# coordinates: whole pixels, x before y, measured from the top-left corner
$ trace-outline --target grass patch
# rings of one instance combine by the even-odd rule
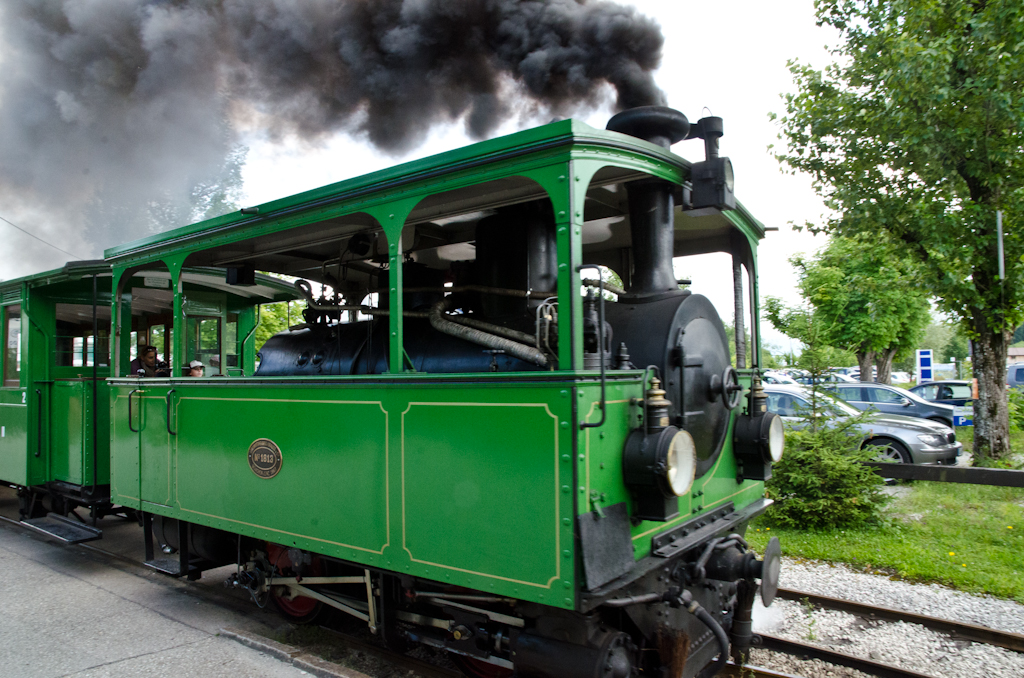
[[[848,563],[857,568],[880,570],[911,581],[936,582],[969,592],[987,593],[1024,603],[1024,489],[918,481],[908,485],[910,492],[895,499],[886,511],[884,525],[855,529],[811,531],[786,528],[769,528],[755,521],[746,534],[754,548],[762,550],[771,536],[779,537],[784,555],[819,560]]]

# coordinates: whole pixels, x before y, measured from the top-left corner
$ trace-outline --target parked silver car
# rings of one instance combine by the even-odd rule
[[[864,437],[863,446],[877,446],[884,449],[879,452],[881,458],[904,463],[935,464],[953,465],[962,452],[963,444],[956,440],[955,431],[946,425],[930,420],[878,412],[872,413],[869,420],[859,425]],[[808,413],[811,409],[811,391],[801,386],[779,385],[765,386],[768,402],[768,410],[779,414],[788,425],[802,426]],[[838,398],[827,393],[820,393],[819,408],[823,408],[827,417],[839,418],[861,415],[860,411]]]
[[[859,410],[863,411],[873,409],[884,413],[932,420],[952,427],[954,422],[954,406],[945,404],[932,402],[912,392],[899,387],[874,383],[858,383],[854,384],[829,384],[821,386]]]

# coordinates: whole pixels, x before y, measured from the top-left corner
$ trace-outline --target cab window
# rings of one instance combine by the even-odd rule
[[[20,339],[21,329],[21,320],[20,305],[6,307],[6,320],[4,326],[4,341],[5,352],[3,364],[3,385],[11,387],[20,386],[21,357],[21,343]]]
[[[186,355],[188,361],[197,360],[203,362],[206,367],[204,376],[215,376],[224,374],[221,364],[221,346],[222,342],[220,317],[189,316],[187,320],[187,340]]]

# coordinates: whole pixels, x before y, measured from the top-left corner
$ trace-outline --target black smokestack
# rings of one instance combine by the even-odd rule
[[[384,151],[398,154],[419,144],[432,126],[462,121],[471,137],[484,138],[505,120],[567,115],[614,98],[617,109],[665,102],[650,74],[660,63],[663,38],[657,24],[633,10],[606,1],[432,0],[83,0],[61,3],[32,0],[7,0],[0,11],[3,50],[0,56],[0,188],[1,197],[17,196],[52,220],[49,235],[68,242],[67,229],[91,228],[88,237],[99,248],[204,216],[230,203],[230,189],[239,187],[238,172],[244,159],[236,132],[241,122],[279,135],[293,132],[310,141],[342,130],[365,138]]]
[[[667,293],[677,293],[680,289],[673,270],[674,234],[674,209],[673,184],[656,178],[631,182],[627,186],[634,271],[628,291],[630,298],[658,298]],[[609,120],[607,129],[641,138],[668,149],[675,143],[687,137],[691,126],[686,116],[676,110],[661,106],[644,106],[620,112]]]

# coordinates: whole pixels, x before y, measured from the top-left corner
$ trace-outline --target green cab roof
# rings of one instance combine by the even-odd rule
[[[265,203],[171,230],[107,249],[104,254],[106,261],[114,263],[175,248],[207,236],[235,234],[243,238],[248,226],[259,227],[274,218],[376,194],[386,194],[413,183],[532,154],[563,153],[567,156],[574,147],[592,146],[623,151],[681,170],[684,177],[689,175],[690,163],[681,157],[654,144],[620,133],[596,129],[572,118],[528,129],[398,165]],[[763,237],[764,227],[739,205],[738,215],[759,237]]]

